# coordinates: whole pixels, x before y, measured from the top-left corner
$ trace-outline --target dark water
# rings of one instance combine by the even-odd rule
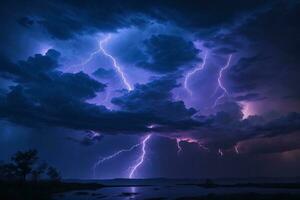
[[[193,185],[180,185],[183,183],[188,183],[190,184],[194,181],[189,181],[181,182],[183,181],[166,180],[156,181],[158,180],[138,181],[134,184],[143,185],[145,186],[139,186],[131,187],[126,185],[134,183],[132,181],[129,183],[125,180],[115,180],[111,181],[101,182],[112,187],[107,187],[96,190],[75,191],[66,193],[62,195],[56,195],[55,198],[57,200],[79,200],[114,199],[118,200],[141,199],[162,198],[169,199],[173,199],[187,197],[194,197],[206,195],[213,193],[216,194],[231,194],[248,193],[271,194],[283,193],[296,194],[300,194],[300,190],[294,189],[286,189],[264,188],[247,187],[239,188],[204,188]],[[233,183],[231,180],[230,183]]]

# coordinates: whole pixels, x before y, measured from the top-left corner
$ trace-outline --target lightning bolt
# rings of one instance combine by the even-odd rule
[[[129,83],[129,82],[126,77],[122,69],[118,64],[115,58],[107,52],[103,46],[104,43],[108,42],[108,41],[111,37],[109,34],[108,36],[104,38],[104,39],[99,42],[99,47],[102,53],[111,60],[116,71],[118,73],[122,80],[124,85],[126,86],[127,90],[131,91],[132,90],[133,90],[132,86]]]
[[[219,148],[218,150],[218,154],[221,156],[225,155],[224,154],[222,150],[222,149]]]
[[[75,73],[76,68],[79,67],[80,67],[80,70],[78,71],[82,71],[84,70],[84,66],[88,64],[94,57],[96,55],[101,52],[101,50],[99,47],[98,49],[89,54],[88,58],[84,60],[79,64],[69,66],[66,70],[66,72],[69,71],[70,68],[74,68],[73,73]]]
[[[130,179],[133,178],[134,174],[140,165],[142,165],[142,164],[144,161],[146,154],[146,147],[147,143],[151,136],[151,134],[147,135],[142,141],[142,154],[140,155],[139,160],[132,168],[130,172],[129,177]]]
[[[177,150],[178,148],[177,152],[178,156],[179,154],[182,150],[182,148],[180,144],[181,140],[178,138],[176,139],[177,145]]]
[[[227,90],[223,84],[222,82],[223,72],[229,67],[232,56],[232,54],[230,54],[227,61],[226,65],[220,69],[222,70],[219,71],[218,78],[218,87],[217,87],[215,92],[217,92],[218,88],[219,88],[223,91],[221,95],[217,97],[217,98],[214,103],[213,107],[215,107],[222,98],[226,96],[224,95],[228,95],[228,91]]]
[[[99,49],[95,51],[90,54],[88,58],[79,64],[78,65],[70,66],[73,68],[74,66],[76,70],[76,67],[80,67],[82,68],[78,71],[82,71],[84,70],[84,66],[90,62],[94,57],[96,54],[100,53],[100,49]],[[72,72],[75,73],[75,70]],[[69,67],[68,69],[65,71],[68,71]]]
[[[94,165],[93,168],[93,174],[95,178],[95,176],[97,167],[101,164],[105,162],[106,161],[110,160],[116,157],[125,152],[129,152],[133,150],[143,144],[141,143],[137,143],[139,144],[136,144],[127,149],[122,149],[110,155],[98,160]]]
[[[138,160],[140,160],[132,167],[131,168],[131,172],[130,170],[129,178],[132,178],[134,174],[137,169],[144,161],[144,159],[146,155],[146,147],[147,143],[151,136],[151,134],[149,134],[139,143],[134,145],[127,149],[122,149],[110,155],[100,159],[94,164],[93,169],[93,175],[95,179],[95,176],[97,167],[106,161],[110,160],[116,157],[125,152],[129,152],[135,149],[140,146],[142,146],[142,153]]]
[[[177,149],[177,153],[179,156],[179,153],[183,150],[180,144],[183,141],[189,143],[194,143],[196,144],[201,148],[205,150],[210,150],[200,142],[198,140],[190,138],[176,138],[177,147],[178,151]]]
[[[191,96],[194,94],[192,92],[188,85],[189,80],[191,77],[192,76],[197,72],[203,70],[206,63],[207,54],[206,52],[202,63],[202,64],[198,66],[191,71],[186,74],[184,81],[184,87]]]
[[[239,144],[236,144],[234,147],[234,149],[236,153],[237,154],[241,153],[239,151]]]
[[[94,57],[96,55],[101,52],[112,61],[113,66],[115,70],[119,75],[123,83],[129,91],[133,90],[133,89],[126,77],[124,72],[120,66],[118,64],[115,58],[107,52],[103,46],[104,43],[108,42],[108,41],[111,37],[110,33],[108,36],[107,36],[103,39],[99,41],[99,48],[90,54],[89,57],[79,64],[71,66],[65,70],[68,71],[70,67],[71,68],[74,68],[81,67],[80,71],[82,71],[84,70],[84,66],[90,62]],[[75,70],[72,72],[75,73]]]

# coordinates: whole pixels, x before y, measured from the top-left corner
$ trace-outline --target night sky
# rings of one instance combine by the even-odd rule
[[[144,0],[92,0],[88,1],[74,0],[39,0],[21,1],[1,1],[0,27],[0,160],[7,161],[17,150],[37,149],[41,158],[60,170],[64,178],[84,179],[101,178],[151,178],[158,177],[181,178],[250,177],[291,177],[300,176],[300,23],[300,2],[290,0],[233,0],[229,1],[211,0],[207,1],[177,0],[152,1]]]

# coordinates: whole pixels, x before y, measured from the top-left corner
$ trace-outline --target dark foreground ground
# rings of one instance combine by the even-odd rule
[[[94,183],[70,183],[54,182],[50,182],[28,183],[30,182],[25,183],[17,182],[0,182],[0,200],[48,200],[52,199],[52,195],[54,194],[77,190],[94,190],[99,189],[104,186],[100,184]]]
[[[0,182],[0,200],[50,200],[55,196],[58,200],[61,194],[62,198],[64,193],[72,191],[76,191],[75,194],[81,196],[85,196],[89,199],[97,199],[101,198],[100,196],[96,197],[96,193],[93,198],[91,193],[86,192],[87,190],[91,192],[94,190],[102,191],[101,188],[108,187],[120,187],[118,186],[106,186],[101,184],[95,183],[81,183],[41,182],[37,183],[5,182]],[[231,194],[213,194],[213,193],[197,197],[188,197],[174,198],[180,200],[300,200],[300,193],[296,194],[263,194],[253,193]],[[197,184],[198,187],[216,187],[229,188],[234,187],[241,188],[245,187],[268,188],[283,188],[296,190],[300,190],[300,183],[276,183],[272,184],[268,183],[265,184],[261,183],[258,184],[254,183],[249,183],[247,184],[221,185],[213,184]],[[140,199],[135,193],[123,193],[122,196],[135,199]],[[168,199],[165,197],[157,198],[141,198],[141,199],[150,200]]]

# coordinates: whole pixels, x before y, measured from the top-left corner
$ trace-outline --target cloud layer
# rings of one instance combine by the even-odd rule
[[[129,137],[133,135],[142,136],[148,132],[168,140],[165,145],[176,146],[173,140],[181,139],[184,147],[194,152],[193,145],[200,143],[212,152],[216,153],[220,150],[229,155],[236,153],[238,146],[240,154],[254,155],[280,153],[299,149],[300,145],[296,141],[300,132],[300,106],[299,65],[300,27],[298,23],[300,8],[299,2],[267,1],[214,1],[210,2],[194,1],[139,1],[135,0],[110,2],[106,1],[32,1],[30,2],[9,1],[1,9],[1,19],[0,72],[0,119],[35,129],[46,128],[56,128],[84,132],[81,138],[69,136],[64,137],[69,141],[86,146],[92,146],[102,142],[102,136],[122,134]],[[113,61],[99,49],[99,42],[110,33],[112,38],[105,45],[105,49],[116,61],[119,68],[115,67]],[[134,89],[129,92],[121,83],[125,76]],[[226,64],[229,55],[233,56],[228,68],[222,70]],[[201,67],[206,52],[208,56],[205,65]],[[187,84],[192,93],[187,92]],[[284,140],[281,145],[280,138]]]

